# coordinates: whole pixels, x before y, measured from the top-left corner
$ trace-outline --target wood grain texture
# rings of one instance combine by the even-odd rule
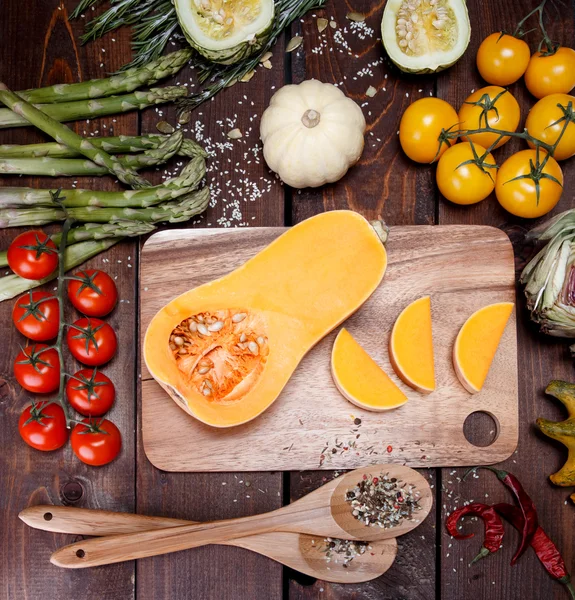
[[[238,427],[223,429],[208,427],[188,415],[175,404],[143,368],[143,434],[145,451],[152,463],[165,470],[187,471],[295,469],[331,468],[348,469],[379,462],[382,456],[412,466],[433,466],[498,462],[513,453],[517,440],[517,376],[515,319],[510,320],[483,391],[473,397],[458,382],[451,361],[453,341],[469,314],[486,304],[514,299],[514,272],[512,248],[506,235],[491,227],[391,227],[388,249],[388,267],[383,281],[365,305],[344,325],[407,394],[409,401],[399,409],[377,414],[349,404],[337,390],[328,370],[335,331],[324,339],[304,358],[275,403],[254,421]],[[142,334],[155,313],[176,296],[196,286],[218,278],[246,261],[285,230],[266,229],[205,231],[174,230],[153,235],[144,246],[141,261],[141,319]],[[426,397],[405,386],[394,375],[388,359],[388,337],[397,315],[412,301],[429,293],[432,301],[437,390]],[[463,424],[468,414],[482,410],[494,415],[499,424],[499,436],[488,448],[473,447],[464,437]],[[350,450],[331,450],[340,441]],[[352,419],[360,417],[361,427],[355,427]]]
[[[564,456],[558,445],[550,443],[533,426],[538,416],[561,419],[562,413],[553,400],[545,397],[543,390],[552,378],[573,380],[573,366],[565,342],[540,335],[529,321],[522,290],[518,287],[517,292],[520,419],[519,446],[513,457],[500,465],[518,476],[537,505],[542,525],[561,550],[571,571],[575,563],[575,511],[567,499],[569,491],[553,486],[546,477],[558,469]],[[503,598],[546,598],[560,600],[568,595],[563,587],[548,577],[532,551],[528,550],[513,569],[508,566],[519,541],[517,533],[508,526],[503,548],[498,555],[468,569],[467,565],[477,551],[482,534],[477,523],[467,523],[464,529],[478,533],[473,540],[460,542],[451,539],[442,527],[439,554],[441,587],[437,597],[488,600]],[[487,35],[502,28],[510,31],[518,18],[538,3],[514,0],[507,2],[491,2],[488,6],[472,2],[468,5],[473,26],[471,43],[464,57],[451,69],[437,78],[437,95],[449,101],[458,108],[472,90],[484,86],[473,63],[479,42]],[[516,218],[503,211],[493,195],[475,206],[458,207],[442,199],[439,204],[439,223],[479,223],[495,225],[506,231],[514,242],[518,275],[533,249],[523,243],[524,232],[538,222]],[[442,519],[454,508],[469,500],[491,502],[510,501],[511,497],[498,480],[486,473],[462,483],[463,469],[443,469],[441,479],[443,492],[439,501]],[[575,29],[573,3],[553,1],[547,3],[545,22],[551,38],[572,46]],[[561,162],[565,180],[563,196],[554,212],[559,212],[575,206],[572,190],[575,183],[575,165],[572,160]],[[521,80],[508,88],[520,103],[523,123],[529,109],[535,102]],[[513,152],[526,147],[517,141],[512,141],[493,153],[498,165]],[[471,433],[473,437],[485,439],[494,425],[486,420],[476,425]],[[537,32],[526,37],[533,50],[536,44]]]
[[[240,83],[226,90],[193,112],[190,123],[184,127],[184,135],[195,137],[213,153],[208,160],[208,181],[213,191],[213,204],[205,214],[193,220],[190,226],[207,228],[228,225],[280,226],[284,224],[284,190],[269,173],[259,151],[254,151],[258,137],[257,118],[263,111],[274,89],[283,84],[283,55],[277,51],[272,59],[274,70],[260,69],[248,84]],[[280,565],[262,556],[234,547],[209,546],[189,551],[138,561],[137,596],[139,600],[174,598],[190,600],[210,600],[214,599],[253,600],[257,598],[281,599],[283,594],[283,569]],[[283,499],[283,475],[277,471],[257,474],[191,474],[169,473],[156,469],[145,456],[141,437],[141,400],[138,404],[137,495],[137,512],[203,521],[244,516],[272,510],[281,506]],[[176,124],[176,112],[173,106],[147,111],[142,118],[141,133],[154,132],[159,119]],[[165,83],[195,84],[192,69],[186,68]],[[244,136],[239,140],[230,141],[226,134],[235,127],[240,128]],[[181,161],[172,161],[171,166],[178,165]]]
[[[45,453],[36,451],[25,445],[18,435],[17,422],[22,409],[34,397],[18,386],[13,375],[12,363],[18,346],[26,341],[11,324],[12,301],[0,303],[0,334],[4,348],[0,354],[1,403],[0,436],[3,448],[0,459],[0,524],[1,598],[35,600],[51,597],[55,600],[71,598],[80,589],[84,595],[104,600],[131,599],[135,596],[134,565],[127,563],[91,573],[90,577],[82,578],[53,567],[48,561],[50,553],[60,545],[72,542],[77,537],[58,534],[44,534],[28,529],[16,516],[27,505],[43,502],[130,511],[135,510],[135,366],[130,334],[136,328],[134,276],[137,249],[135,243],[124,243],[86,263],[89,268],[104,268],[116,281],[121,302],[108,319],[119,335],[118,355],[102,369],[116,384],[117,402],[109,414],[123,434],[123,449],[119,458],[111,464],[97,469],[87,466],[75,458],[69,445],[55,452]],[[99,77],[119,68],[129,54],[129,36],[127,31],[119,32],[113,43],[110,38],[82,48],[78,42],[83,23],[68,24],[67,16],[75,3],[71,1],[39,0],[24,2],[9,0],[0,3],[0,78],[14,90]],[[138,130],[138,115],[129,114],[116,117],[76,123],[73,128],[80,134],[115,130],[119,134],[136,134]],[[30,143],[47,140],[33,128],[0,131],[0,143]],[[70,178],[21,178],[9,184],[52,189],[72,183]],[[103,190],[120,189],[111,178],[77,178],[77,186]],[[0,248],[4,249],[20,230],[11,229],[0,232]],[[68,358],[67,371],[73,373],[81,366]],[[78,314],[68,306],[66,311],[69,322],[79,318]]]

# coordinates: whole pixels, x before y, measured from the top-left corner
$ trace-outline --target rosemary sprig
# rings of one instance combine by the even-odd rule
[[[176,12],[171,0],[111,0],[110,7],[87,24],[83,42],[97,38],[121,26],[134,24],[133,39],[134,59],[120,70],[122,71],[137,66],[141,66],[159,57],[170,40],[174,38],[183,39],[177,18]],[[325,5],[326,0],[275,0],[275,15],[268,41],[264,45],[259,52],[236,64],[224,65],[209,61],[197,53],[191,59],[200,84],[205,84],[200,91],[194,93],[184,101],[178,103],[180,114],[190,112],[204,102],[210,99],[223,89],[232,85],[243,78],[258,67],[262,56],[274,45],[281,34],[293,21],[300,18],[308,11]],[[81,0],[70,18],[77,18],[87,9],[96,4],[100,0]]]

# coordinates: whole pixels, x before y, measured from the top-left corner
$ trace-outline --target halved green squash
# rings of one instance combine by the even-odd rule
[[[267,40],[274,17],[274,0],[173,0],[180,25],[188,41],[198,52],[211,61],[224,64],[232,64],[238,62],[260,49]]]
[[[471,28],[465,0],[388,0],[384,10],[382,21],[382,42],[391,60],[403,71],[420,74],[439,71],[451,66],[463,55],[469,44]]]

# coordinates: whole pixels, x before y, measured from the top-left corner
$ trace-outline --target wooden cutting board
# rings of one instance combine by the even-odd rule
[[[392,226],[387,246],[389,263],[382,283],[369,300],[344,325],[405,392],[410,400],[397,410],[381,413],[368,412],[351,404],[338,393],[330,374],[330,352],[337,329],[325,338],[304,358],[277,401],[254,421],[235,428],[216,429],[199,422],[179,408],[152,378],[142,362],[142,422],[145,453],[156,467],[169,471],[237,471],[325,469],[351,469],[385,460],[415,467],[455,466],[498,463],[513,454],[518,438],[517,346],[515,316],[510,319],[483,390],[477,395],[469,395],[459,383],[452,367],[451,352],[458,330],[472,312],[490,303],[515,300],[513,249],[507,236],[496,228],[475,226]],[[231,272],[282,233],[284,228],[168,230],[152,235],[142,249],[140,286],[141,338],[155,313],[178,294]],[[397,316],[408,303],[424,295],[431,295],[437,388],[433,394],[423,396],[402,383],[395,375],[388,359],[389,333]],[[478,448],[467,441],[462,430],[465,419],[475,411],[487,412],[494,420],[495,440],[490,446]]]

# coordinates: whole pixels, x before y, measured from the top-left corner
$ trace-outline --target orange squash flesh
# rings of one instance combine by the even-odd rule
[[[387,261],[385,249],[374,229],[363,217],[351,211],[333,211],[315,216],[293,227],[250,260],[227,276],[198,287],[177,297],[156,314],[146,331],[143,354],[149,372],[184,410],[204,423],[217,427],[228,427],[242,424],[256,417],[274,402],[303,357],[315,344],[360,307],[378,286],[385,272]],[[212,329],[222,326],[205,337],[197,332],[201,324],[211,323]],[[191,324],[196,331],[181,335]],[[245,315],[245,319],[238,323],[233,320]],[[181,349],[194,355],[179,354]]]
[[[344,397],[356,406],[373,411],[384,411],[396,408],[404,404],[408,399],[389,377],[351,335],[346,329],[342,329],[337,336],[332,349],[331,364],[332,375],[337,388]]]
[[[431,393],[435,388],[435,380],[434,357],[432,333],[431,306],[430,296],[425,296],[409,304],[399,315],[392,330],[389,347],[391,363],[397,375],[408,385],[422,393]]]
[[[471,315],[464,324],[459,332],[454,345],[453,354],[453,362],[456,373],[463,387],[471,393],[477,393],[482,389],[509,318],[513,310],[514,304],[510,302],[504,302],[485,306]]]

